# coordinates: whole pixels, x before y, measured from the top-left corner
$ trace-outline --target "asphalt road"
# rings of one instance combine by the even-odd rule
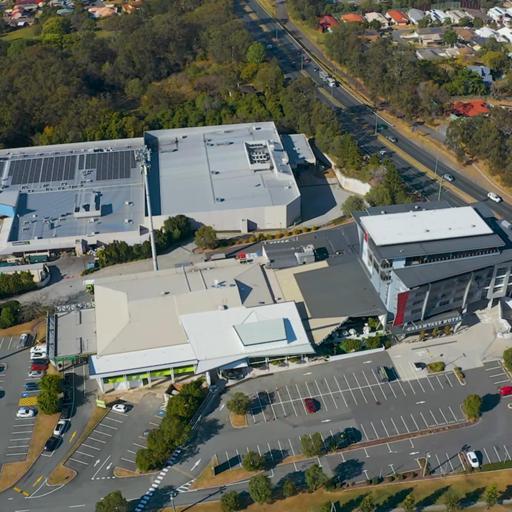
[[[285,73],[295,75],[302,70],[314,80],[318,87],[324,89],[324,94],[320,95],[322,100],[338,110],[337,104],[341,103],[344,107],[341,115],[344,127],[355,136],[365,150],[375,151],[384,147],[377,142],[374,134],[376,121],[375,112],[342,86],[331,88],[320,80],[315,62],[305,63],[303,57],[305,55],[304,48],[319,61],[324,62],[324,58],[320,51],[305,38],[287,17],[286,4],[283,0],[277,3],[278,15],[286,31],[274,19],[269,17],[255,0],[246,0],[237,2],[238,10],[252,36],[256,39],[274,46],[269,51],[279,62]],[[496,214],[505,218],[512,218],[512,207],[504,202],[497,204],[487,199],[487,190],[480,187],[441,159],[399,133],[389,124],[384,134],[396,137],[398,141],[396,145],[415,159],[439,175],[447,173],[455,177],[454,185],[479,201],[485,201]],[[421,172],[411,166],[396,155],[391,156],[407,183],[427,199],[437,199],[439,186]],[[465,204],[460,198],[443,189],[441,197],[456,205]],[[377,120],[378,124],[388,124],[383,120]],[[267,30],[261,28],[262,24],[266,26]],[[249,6],[251,13],[246,10]],[[256,14],[257,20],[253,19]]]

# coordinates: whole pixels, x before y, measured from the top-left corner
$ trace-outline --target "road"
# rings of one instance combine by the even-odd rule
[[[319,79],[316,62],[304,62],[305,49],[309,55],[319,62],[326,63],[325,58],[317,47],[307,40],[297,27],[288,19],[285,1],[281,0],[277,1],[278,17],[282,25],[268,15],[256,0],[240,0],[237,4],[238,10],[252,36],[267,45],[272,44],[273,48],[268,50],[279,62],[284,72],[288,74],[296,75],[301,71],[309,76],[324,93],[319,96],[334,109],[339,110],[339,103],[344,107],[340,113],[344,128],[353,134],[366,152],[375,152],[383,147],[375,138],[375,123],[388,125],[385,134],[396,138],[398,147],[420,163],[441,176],[446,173],[451,174],[455,179],[454,185],[462,191],[479,201],[485,201],[498,216],[508,219],[512,218],[512,206],[504,202],[497,204],[487,199],[487,190],[482,188],[445,162],[435,154],[406,137],[382,119],[378,120],[375,112],[341,84],[337,87],[331,88]],[[426,198],[431,200],[438,199],[439,186],[418,169],[414,169],[397,155],[393,155],[393,159],[407,184]],[[443,188],[441,196],[455,206],[465,203],[459,198]]]

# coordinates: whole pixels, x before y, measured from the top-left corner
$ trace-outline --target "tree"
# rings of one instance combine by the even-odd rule
[[[252,450],[247,452],[247,453],[243,458],[242,463],[242,467],[247,471],[255,471],[262,470],[265,465],[265,461],[264,457]]]
[[[251,403],[251,399],[245,394],[241,392],[235,392],[227,403],[226,405],[229,411],[233,413],[238,415],[242,415],[246,414],[249,409]]]
[[[375,512],[377,508],[373,494],[369,494],[365,495],[359,507],[359,511],[362,512]]]
[[[13,326],[16,322],[16,317],[12,309],[8,307],[3,307],[0,313],[0,328],[4,329]]]
[[[460,505],[461,498],[457,493],[453,491],[449,491],[445,496],[445,500],[444,500],[447,512],[456,512],[460,510],[461,508],[461,503]]]
[[[41,391],[38,396],[38,407],[40,411],[44,414],[49,415],[56,414],[60,409],[60,403],[59,396],[56,392]]]
[[[194,238],[196,244],[199,248],[204,249],[215,249],[218,245],[218,241],[216,233],[213,227],[209,226],[203,225],[196,232]]]
[[[479,395],[475,394],[471,394],[466,397],[463,402],[462,407],[464,412],[466,416],[470,421],[474,421],[478,419],[481,415],[482,399]]]
[[[404,512],[415,512],[416,508],[416,502],[412,494],[409,494],[403,501],[401,506]]]
[[[293,496],[297,494],[297,488],[292,479],[290,478],[286,478],[283,483],[282,488],[283,497],[286,498]]]
[[[323,486],[328,480],[327,476],[322,469],[318,464],[315,464],[306,469],[305,474],[305,479],[306,485],[309,491],[313,492]]]
[[[310,457],[319,456],[323,454],[324,448],[324,444],[321,436],[318,432],[316,433],[303,435],[300,439],[302,452],[305,456]]]
[[[62,392],[62,384],[63,380],[62,376],[54,374],[48,374],[43,376],[40,380],[39,385],[41,391],[52,392],[58,394]]]
[[[504,350],[503,356],[504,366],[505,366],[507,370],[512,372],[512,348],[511,348]]]
[[[375,19],[373,19],[369,24],[369,28],[377,31],[381,30],[382,26],[381,22],[379,20]]]
[[[128,512],[129,508],[128,502],[122,495],[120,491],[114,491],[107,495],[97,503],[95,508],[96,512]]]
[[[484,493],[484,499],[486,503],[488,509],[493,507],[494,506],[498,503],[499,494],[496,485],[492,485],[488,487],[487,487]]]
[[[247,48],[246,58],[247,62],[253,64],[260,64],[264,61],[265,57],[265,48],[263,44],[259,42],[254,42]]]
[[[239,493],[235,491],[230,491],[223,494],[221,500],[221,507],[223,512],[236,512],[241,510],[242,506]]]
[[[272,488],[270,480],[267,476],[261,475],[252,477],[249,481],[249,493],[254,502],[259,504],[268,503],[271,501],[272,495]]]
[[[344,216],[351,217],[353,212],[357,211],[361,211],[365,209],[366,205],[364,199],[358,196],[349,196],[344,202],[342,206],[342,211]]]
[[[458,39],[457,33],[452,29],[450,27],[443,35],[443,42],[447,45],[453,47],[457,43]]]

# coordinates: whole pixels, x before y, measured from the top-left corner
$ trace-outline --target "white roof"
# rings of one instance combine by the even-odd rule
[[[298,312],[294,302],[285,302],[251,308],[240,307],[185,315],[179,317],[189,340],[199,361],[197,371],[202,372],[248,357],[301,354],[313,352]]]
[[[374,20],[380,21],[379,22],[384,25],[387,26],[389,22],[381,13],[375,12],[369,12],[364,15],[365,18],[369,23]]]
[[[427,241],[491,234],[491,229],[471,206],[464,207],[436,209],[437,210],[424,210],[367,216],[361,218],[361,224],[377,246],[391,245]]]
[[[146,136],[155,138],[158,143],[159,202],[161,215],[171,215],[234,209],[286,205],[301,196],[280,137],[273,122],[254,123],[162,130],[147,132]]]

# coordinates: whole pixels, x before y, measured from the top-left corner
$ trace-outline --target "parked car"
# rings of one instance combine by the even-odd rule
[[[45,371],[48,369],[48,362],[42,363],[33,361],[31,367],[31,371],[36,371],[40,372]]]
[[[446,173],[442,175],[443,179],[449,182],[453,182],[455,178],[450,174],[448,173]]]
[[[30,357],[31,360],[40,359],[46,359],[47,357],[47,353],[42,351],[37,351],[35,352],[31,352]]]
[[[416,371],[420,371],[426,368],[426,364],[422,362],[414,362],[413,364]]]
[[[45,372],[41,370],[32,370],[28,372],[28,377],[33,378],[39,378],[43,376]]]
[[[383,382],[388,382],[389,380],[389,376],[387,370],[387,368],[383,366],[381,366],[377,368],[376,372],[379,379]]]
[[[503,386],[499,388],[499,394],[502,396],[508,396],[512,395],[512,386],[508,385],[510,386]]]
[[[40,352],[47,353],[47,345],[45,344],[38,344],[36,345],[31,347],[30,349],[30,353]]]
[[[500,196],[493,192],[488,192],[487,197],[494,202],[498,203],[502,202],[502,198]]]
[[[25,347],[29,344],[30,337],[28,333],[22,333],[20,336],[19,342],[19,346],[20,348]]]
[[[383,157],[387,155],[388,154],[387,150],[383,149],[379,150],[378,154]]]
[[[312,398],[305,398],[304,401],[304,405],[308,414],[312,414],[316,413],[318,409],[318,405],[316,401]]]
[[[39,389],[39,385],[38,383],[33,381],[28,381],[30,382],[26,382],[24,388],[25,386],[25,391],[32,391],[37,390]]]
[[[60,437],[53,435],[46,441],[44,448],[46,452],[47,451],[51,452],[53,451],[60,445],[61,439]]]
[[[120,404],[115,404],[112,406],[112,410],[116,412],[123,413],[127,413],[128,411],[128,407],[126,404],[122,404],[122,403]]]
[[[475,469],[480,467],[480,463],[478,458],[475,452],[474,451],[470,451],[466,453],[469,464],[472,468],[476,468]]]
[[[394,143],[397,143],[398,141],[399,140],[395,137],[391,135],[387,135],[389,136],[386,136],[386,140],[387,138],[390,142]]]
[[[36,413],[34,408],[27,407],[20,407],[15,415],[19,418],[27,418],[34,417]]]
[[[68,420],[64,419],[59,419],[58,423],[57,424],[54,429],[53,434],[55,436],[62,436],[65,431],[67,430],[68,424]]]

